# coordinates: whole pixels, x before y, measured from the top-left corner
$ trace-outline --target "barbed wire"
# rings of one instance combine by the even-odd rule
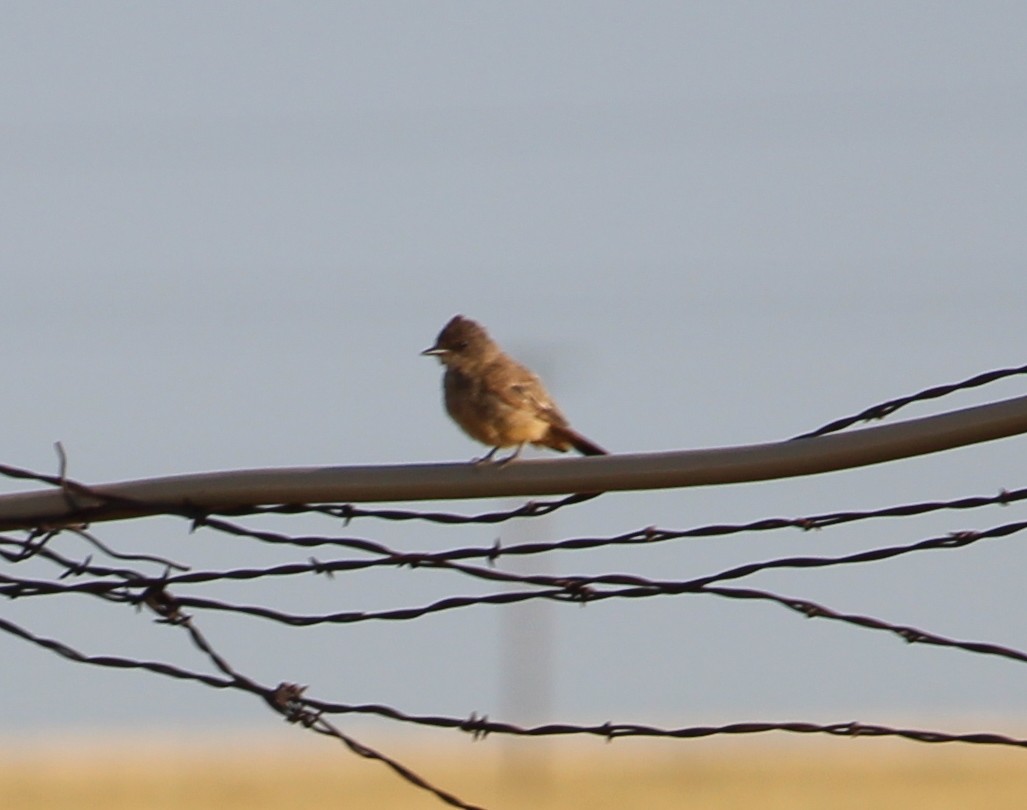
[[[370,612],[357,611],[302,617],[287,615],[267,608],[233,605],[220,601],[189,597],[170,597],[167,591],[160,591],[177,609],[186,608],[229,611],[299,626],[327,623],[349,623],[379,619],[413,619],[441,609],[487,604],[509,604],[541,598],[575,602],[598,601],[611,598],[628,598],[688,594],[708,594],[737,599],[772,601],[810,618],[826,618],[870,629],[888,631],[911,643],[925,643],[1027,662],[1027,653],[1004,646],[986,642],[957,640],[907,625],[898,625],[869,616],[842,613],[809,600],[778,595],[764,590],[717,587],[706,584],[678,583],[664,583],[633,576],[634,587],[614,591],[584,590],[577,588],[570,591],[556,589],[528,592],[510,592],[479,597],[453,597],[423,608]],[[111,600],[136,604],[152,597],[152,587],[140,597],[104,594],[86,590],[90,596],[108,596]],[[57,588],[54,592],[83,592]]]
[[[381,544],[375,544],[380,557],[374,559],[321,561],[218,571],[194,571],[150,577],[120,569],[108,569],[65,560],[48,549],[48,558],[66,567],[60,581],[32,580],[0,575],[0,594],[15,597],[78,593],[110,595],[143,591],[151,588],[315,574],[331,574],[382,566],[439,568],[483,580],[534,586],[543,590],[445,598],[426,606],[373,612],[352,611],[311,616],[291,615],[260,607],[234,605],[224,602],[183,597],[183,603],[192,607],[239,612],[297,626],[327,623],[348,623],[378,619],[406,620],[445,610],[487,604],[509,604],[539,597],[561,601],[584,602],[613,598],[695,593],[717,582],[742,578],[767,570],[818,568],[881,561],[921,551],[956,549],[984,540],[1009,536],[1027,530],[1027,521],[1018,521],[980,530],[955,532],[907,544],[876,548],[835,557],[793,556],[743,564],[713,574],[680,581],[658,581],[631,574],[559,575],[523,574],[458,563],[436,555],[397,552]],[[68,584],[63,581],[69,574],[80,575],[118,576],[116,581],[101,580]],[[597,587],[609,585],[628,586],[621,590],[601,590]],[[4,544],[18,546],[19,540],[0,538]]]
[[[292,616],[266,608],[236,605],[193,597],[176,598],[177,606],[199,609],[227,610],[296,625],[327,623],[347,623],[377,619],[411,619],[441,610],[485,604],[506,604],[540,598],[577,602],[595,601],[618,597],[630,598],[691,593],[709,593],[734,598],[771,600],[808,616],[821,616],[894,633],[908,641],[917,641],[1006,657],[1021,661],[1027,660],[1025,653],[989,643],[957,641],[921,629],[897,625],[870,617],[842,614],[812,602],[751,589],[711,588],[713,582],[744,577],[762,570],[787,567],[806,568],[884,560],[916,551],[960,548],[983,539],[1008,536],[1027,528],[1027,523],[1018,522],[974,532],[960,532],[905,545],[875,549],[839,557],[793,557],[748,564],[687,581],[658,581],[633,575],[563,576],[559,577],[512,573],[446,563],[449,569],[484,579],[552,587],[542,590],[448,598],[424,607],[373,612],[354,611],[303,617]],[[410,555],[395,553],[378,543],[376,549],[393,559],[300,564],[267,568],[216,572],[199,572],[153,579],[120,569],[99,569],[92,572],[126,577],[119,583],[94,582],[72,585],[4,577],[0,593],[20,596],[56,593],[107,594],[120,601],[138,601],[138,597],[127,596],[128,591],[238,579],[351,570],[383,562],[406,564]],[[56,562],[81,568],[81,564],[59,559],[52,551],[46,550]],[[595,586],[613,584],[630,586],[619,590],[600,590]],[[961,499],[962,503],[995,501],[990,498]],[[19,542],[5,538],[7,544]]]
[[[374,518],[398,522],[416,520],[447,525],[478,524],[497,524],[519,518],[537,518],[546,516],[560,509],[598,498],[605,493],[577,493],[552,501],[529,501],[515,508],[471,515],[464,515],[456,513],[405,510],[399,509],[372,509],[351,504],[291,504],[213,511],[209,514],[239,516],[261,514],[282,514],[315,513],[341,519],[345,525],[358,518]]]
[[[906,504],[871,510],[837,512],[792,518],[765,518],[739,524],[712,524],[681,530],[647,527],[612,536],[575,538],[548,542],[528,542],[505,546],[497,541],[489,546],[455,548],[437,552],[393,552],[376,541],[320,535],[293,536],[271,531],[258,530],[215,518],[207,518],[199,524],[225,533],[273,544],[290,545],[306,548],[325,546],[344,548],[389,556],[399,565],[419,566],[437,562],[476,558],[485,559],[494,564],[503,556],[525,556],[565,550],[569,551],[595,549],[623,545],[650,545],[682,539],[693,539],[794,528],[809,531],[878,518],[917,516],[939,511],[974,509],[994,505],[1005,506],[1027,498],[1027,488],[1004,490],[993,496],[972,496],[949,500]]]
[[[641,724],[607,722],[597,725],[554,723],[525,728],[474,714],[467,718],[412,715],[389,706],[369,704],[351,705],[322,701],[304,697],[306,688],[284,682],[273,688],[262,686],[236,672],[216,652],[192,623],[174,608],[165,621],[185,625],[194,641],[229,678],[222,679],[157,662],[145,662],[111,656],[88,656],[54,640],[39,637],[4,619],[0,619],[0,629],[78,662],[102,666],[143,669],[169,677],[193,681],[217,688],[234,688],[256,694],[288,720],[336,737],[362,756],[382,761],[409,781],[432,792],[451,805],[469,808],[475,807],[431,785],[408,769],[376,751],[353,740],[323,718],[324,714],[354,714],[373,715],[404,723],[460,730],[478,739],[494,733],[529,737],[580,735],[599,736],[609,740],[624,737],[685,738],[764,733],[772,731],[854,737],[862,736],[885,737],[890,736],[928,743],[954,742],[1019,747],[1027,747],[1027,741],[990,732],[977,732],[956,734],[931,730],[898,728],[855,721],[827,724],[799,722],[750,722],[711,726],[664,728]],[[1021,661],[1027,657],[1018,652]]]
[[[1027,365],[989,371],[956,383],[941,385],[922,390],[914,394],[886,401],[867,408],[857,414],[835,420],[807,433],[796,436],[796,440],[820,436],[839,431],[858,423],[882,419],[911,404],[943,397],[956,392],[982,386],[1011,376],[1027,374]]]
[[[772,567],[814,567],[877,560],[916,550],[959,547],[989,537],[1000,537],[1024,530],[1025,524],[1009,524],[980,532],[933,538],[905,546],[877,549],[839,557],[796,557],[743,566],[702,579],[685,582],[657,582],[634,576],[604,575],[570,580],[497,572],[487,569],[473,570],[474,575],[538,584],[558,583],[560,590],[522,594],[497,594],[475,602],[496,601],[502,604],[529,597],[547,596],[588,602],[616,595],[650,595],[675,592],[709,592],[744,599],[768,599],[809,616],[821,616],[897,633],[908,641],[924,642],[999,655],[1021,661],[1027,660],[1023,652],[976,642],[957,642],[917,628],[903,627],[867,617],[847,616],[809,602],[751,589],[709,588],[709,582],[748,575]],[[478,735],[499,731],[532,735],[577,733],[616,736],[657,736],[686,737],[776,731],[882,736],[891,735],[921,741],[963,741],[1020,746],[1021,741],[993,734],[954,735],[936,731],[906,730],[860,724],[819,725],[790,723],[780,724],[753,723],[707,728],[665,729],[629,724],[594,727],[554,724],[518,732],[517,727],[449,718],[429,725],[457,726]],[[40,645],[74,660],[107,666],[141,668],[226,689],[229,685],[266,695],[268,690],[238,676],[206,642],[196,642],[232,680],[227,682],[156,662],[144,662],[107,656],[82,656],[61,643],[38,641]],[[125,569],[100,569],[126,579],[117,587],[148,586],[141,599],[175,622],[181,621],[182,606],[204,606],[201,601],[174,599],[163,588],[171,578],[164,576],[162,586]],[[383,761],[399,774],[456,807],[471,807],[444,791],[433,787],[410,770],[350,738],[334,727],[319,724],[319,718],[308,725],[336,736],[358,754]],[[54,592],[84,591],[96,595],[108,589],[111,583],[60,584],[18,581],[8,577],[2,581],[17,586],[16,595],[24,595],[32,588]],[[176,584],[203,581],[222,581],[241,572],[194,573],[179,575]],[[631,584],[635,587],[617,592],[588,590],[584,587],[610,583]],[[47,554],[52,562],[61,563],[60,555],[37,542],[30,554]],[[1000,497],[960,499],[960,503],[1001,503],[1004,499]],[[241,573],[245,576],[283,574],[281,567]],[[338,704],[311,704],[316,711],[346,709]],[[395,556],[397,562],[408,554],[395,554],[378,543],[374,550]],[[15,631],[8,621],[0,626],[29,640],[29,634]],[[5,554],[5,558],[28,558],[29,554]],[[345,565],[364,564],[370,561],[338,561]],[[4,537],[5,544],[17,546],[20,541]],[[64,561],[80,570],[90,566]],[[306,572],[316,572],[318,565],[305,566]],[[186,624],[196,638],[194,624]],[[385,712],[392,718],[397,712]],[[32,541],[21,541],[24,547]]]
[[[837,556],[785,556],[750,562],[689,579],[655,579],[631,573],[557,575],[508,571],[497,567],[503,558],[657,543],[796,528],[813,531],[864,521],[1009,505],[1027,499],[1027,487],[955,499],[901,504],[871,510],[833,512],[795,518],[774,517],[740,523],[718,523],[683,529],[642,528],[614,535],[479,546],[454,546],[440,551],[400,552],[377,540],[331,534],[290,534],[249,526],[239,521],[270,516],[313,515],[336,521],[345,529],[357,518],[398,522],[421,521],[451,526],[496,524],[515,519],[537,518],[598,497],[598,493],[572,495],[555,500],[531,501],[512,509],[471,514],[358,507],[351,504],[275,504],[247,508],[199,509],[187,504],[151,504],[110,494],[69,478],[65,451],[58,443],[59,473],[51,476],[0,463],[0,476],[57,487],[78,519],[89,518],[81,501],[134,508],[187,520],[194,531],[205,530],[284,548],[327,551],[328,559],[315,558],[260,567],[201,570],[163,556],[125,552],[98,538],[84,522],[39,523],[20,537],[0,534],[0,560],[11,566],[38,559],[55,567],[53,577],[0,575],[0,596],[23,599],[45,596],[85,596],[156,613],[158,622],[184,631],[214,672],[196,671],[165,662],[110,655],[92,655],[0,617],[0,631],[76,663],[141,671],[221,690],[234,689],[255,696],[290,723],[333,738],[361,757],[381,762],[401,778],[453,807],[478,808],[434,785],[393,758],[360,742],[326,718],[332,715],[367,715],[402,723],[463,731],[476,739],[492,734],[527,736],[669,737],[678,739],[774,732],[843,736],[896,737],[924,743],[961,743],[1027,747],[1027,740],[986,732],[960,734],[866,723],[752,722],[671,728],[631,723],[584,725],[558,723],[521,727],[474,714],[464,718],[411,714],[381,703],[353,705],[308,698],[306,687],[287,681],[265,685],[236,669],[199,628],[192,613],[227,612],[292,626],[412,620],[435,613],[486,605],[508,605],[534,600],[587,604],[606,600],[697,595],[775,604],[808,618],[821,618],[895,636],[909,643],[925,644],[1027,663],[1026,652],[991,642],[965,640],[863,614],[839,611],[808,599],[724,584],[772,570],[811,571],[830,567],[882,562],[920,552],[961,549],[984,540],[1010,537],[1027,529],[1027,521],[1010,522],[980,530],[961,530],[900,545],[880,546]],[[328,577],[377,568],[450,573],[470,580],[507,586],[503,592],[453,595],[412,607],[291,614],[264,604],[241,605],[195,592],[227,583],[314,575]],[[935,399],[1027,371],[1025,366],[998,370],[879,404],[797,438],[823,435],[865,420],[882,418],[913,402]],[[84,557],[65,548],[73,537],[86,547]],[[367,555],[359,558],[336,557],[341,551]]]
[[[344,569],[348,565],[358,568],[390,565],[414,567],[435,565],[442,562],[481,558],[494,565],[504,556],[526,556],[558,551],[585,550],[624,545],[649,545],[682,539],[693,539],[796,528],[808,531],[872,519],[916,516],[941,511],[975,509],[992,505],[1006,506],[1027,498],[1027,487],[1013,490],[1002,489],[997,495],[971,496],[950,500],[904,504],[871,510],[836,512],[791,518],[765,518],[739,524],[711,524],[682,530],[647,527],[612,536],[575,538],[546,542],[535,541],[503,546],[498,539],[491,545],[455,548],[434,552],[396,552],[375,541],[358,538],[323,535],[288,535],[283,533],[256,529],[210,516],[194,521],[195,528],[205,527],[235,536],[248,538],[274,545],[290,545],[302,548],[329,547],[349,549],[379,555],[377,560],[341,564],[336,568],[312,559],[311,564],[327,573]],[[474,522],[472,518],[465,516],[466,522]]]

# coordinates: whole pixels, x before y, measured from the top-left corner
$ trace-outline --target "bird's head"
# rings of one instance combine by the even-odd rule
[[[422,356],[436,356],[441,363],[449,367],[460,368],[490,360],[500,351],[484,328],[476,322],[461,315],[456,315],[447,323],[439,334],[434,345],[421,352]]]

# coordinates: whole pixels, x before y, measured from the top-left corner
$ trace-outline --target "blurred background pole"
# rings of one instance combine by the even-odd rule
[[[550,600],[531,600],[500,613],[499,705],[503,718],[522,726],[535,725],[553,718],[555,690],[555,606]],[[525,740],[513,736],[502,739],[504,749],[501,761],[501,777],[508,791],[524,800],[543,800],[551,791],[554,778],[551,741],[544,738]],[[517,520],[505,524],[502,533],[503,546],[540,541],[553,534],[555,515],[539,519]],[[515,358],[537,371],[557,403],[564,407],[551,371],[553,358],[553,347],[536,347],[535,351],[511,352]],[[552,574],[552,555],[515,556],[499,557],[498,564],[515,573]],[[523,502],[519,501],[509,504],[514,508]]]

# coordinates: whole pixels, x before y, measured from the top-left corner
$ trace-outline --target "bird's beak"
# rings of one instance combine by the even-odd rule
[[[420,356],[441,356],[447,354],[449,350],[441,348],[436,345],[422,351]]]

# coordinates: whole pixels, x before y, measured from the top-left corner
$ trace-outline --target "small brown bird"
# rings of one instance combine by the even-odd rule
[[[515,447],[514,452],[497,463],[505,464],[515,459],[527,443],[564,452],[572,448],[584,455],[604,455],[606,451],[572,429],[535,374],[505,354],[478,323],[458,314],[450,320],[439,334],[434,345],[423,351],[422,355],[435,356],[446,368],[443,383],[445,405],[450,416],[472,438],[493,448],[475,463],[488,462],[500,448]]]

